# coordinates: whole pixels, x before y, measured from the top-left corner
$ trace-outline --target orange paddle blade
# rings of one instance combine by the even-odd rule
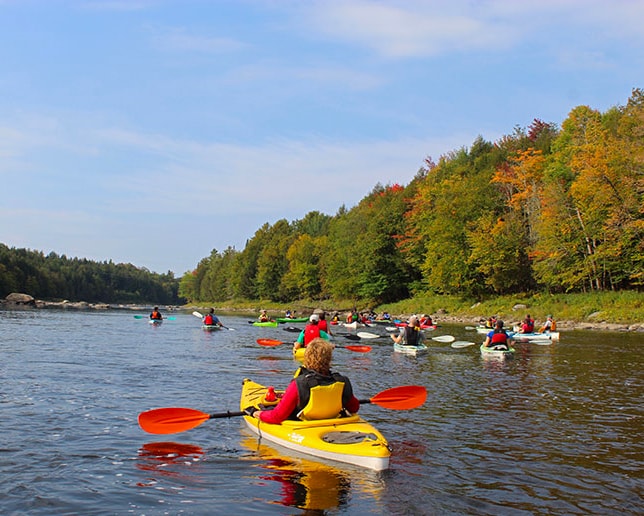
[[[336,346],[338,347],[350,350],[356,352],[370,352],[372,348],[370,346],[362,345],[349,345],[347,346]]]
[[[187,408],[160,408],[141,413],[138,418],[139,425],[144,431],[155,434],[169,434],[176,433],[191,429],[210,419],[210,415],[206,413],[193,409]]]
[[[257,343],[262,346],[266,346],[273,347],[282,345],[285,342],[279,340],[264,338],[260,338],[262,339],[257,339]]]
[[[370,398],[369,402],[376,404],[389,409],[399,410],[403,410],[415,408],[421,405],[426,401],[427,395],[426,387],[410,385],[412,386],[401,386],[392,388],[381,392]]]

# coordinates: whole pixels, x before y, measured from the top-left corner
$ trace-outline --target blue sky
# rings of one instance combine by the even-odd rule
[[[478,134],[491,142],[536,118],[560,124],[573,107],[584,104],[601,111],[627,102],[633,88],[644,87],[644,1],[608,0],[389,1],[333,0],[0,0],[0,242],[10,246],[133,265],[180,276],[212,252],[234,246],[240,251],[261,225],[282,219],[297,220],[313,209],[333,216],[341,206],[352,207],[378,184],[409,183],[429,155],[435,158],[471,144]]]

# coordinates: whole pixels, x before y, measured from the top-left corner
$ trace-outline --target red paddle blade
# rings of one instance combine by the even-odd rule
[[[403,410],[415,408],[421,405],[426,401],[427,393],[425,386],[411,386],[401,386],[392,388],[381,392],[370,398],[370,402],[389,409],[399,410]]]
[[[159,434],[170,434],[185,431],[193,428],[201,424],[210,418],[209,414],[194,409],[184,408],[159,408],[139,414],[138,421],[141,428],[148,433]]]
[[[257,343],[262,346],[266,346],[273,347],[282,345],[285,342],[273,339],[263,338],[261,339],[257,339]]]
[[[355,352],[370,352],[372,348],[370,346],[362,345],[349,345],[345,346],[341,346],[344,348]]]

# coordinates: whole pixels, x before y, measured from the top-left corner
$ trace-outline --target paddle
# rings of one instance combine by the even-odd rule
[[[476,344],[475,342],[465,341],[456,341],[451,344],[452,349],[453,348],[462,348],[474,345]]]
[[[262,346],[269,347],[277,347],[286,343],[275,339],[261,338],[257,339],[257,343]],[[335,345],[336,348],[345,349],[356,352],[370,352],[372,348],[369,346],[359,345],[355,345],[343,346]]]
[[[194,311],[193,310],[192,315],[199,318],[203,320],[204,316],[199,312],[198,311]],[[230,331],[236,331],[235,329],[224,326],[220,321],[219,324],[221,327],[226,329]]]
[[[235,417],[247,415],[244,411],[233,412],[229,411],[211,414],[188,408],[159,408],[140,413],[138,419],[140,427],[146,432],[156,434],[170,434],[185,431],[196,427],[208,420]],[[366,400],[359,400],[361,404],[374,404],[393,410],[405,410],[415,408],[423,404],[427,396],[426,387],[412,385],[410,386],[400,386],[385,390]]]
[[[381,336],[376,334],[368,332],[357,332],[357,336],[359,336],[360,338],[373,339],[378,338]]]
[[[455,337],[450,335],[441,335],[443,336],[432,337],[432,340],[439,342],[449,343],[455,341]]]

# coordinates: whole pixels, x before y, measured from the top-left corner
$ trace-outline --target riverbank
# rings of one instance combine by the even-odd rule
[[[545,321],[548,315],[553,315],[558,329],[630,332],[644,332],[644,293],[628,291],[624,292],[601,292],[573,294],[547,294],[541,293],[507,296],[498,296],[488,299],[474,300],[445,295],[422,295],[398,302],[373,306],[350,300],[333,300],[319,301],[301,300],[286,304],[267,301],[235,301],[212,305],[218,313],[245,314],[256,316],[264,308],[271,317],[283,317],[286,310],[291,310],[295,316],[311,314],[316,307],[330,314],[338,312],[342,320],[353,307],[362,312],[389,313],[392,317],[405,320],[412,314],[430,314],[434,321],[454,324],[475,325],[493,315],[505,321],[508,326],[518,324],[528,313],[536,320],[538,326]],[[209,305],[202,303],[196,303],[185,309],[205,310]]]
[[[518,323],[528,312],[537,322],[537,326],[544,321],[547,315],[553,314],[559,330],[584,330],[630,332],[644,332],[644,293],[630,293],[573,294],[557,296],[545,296],[537,294],[530,297],[499,297],[489,300],[472,303],[464,300],[447,296],[432,296],[418,297],[396,303],[373,307],[357,304],[358,311],[381,313],[386,311],[394,318],[405,320],[412,314],[429,314],[436,323],[475,325],[493,315],[503,319],[508,326]],[[187,312],[197,311],[205,313],[213,306],[219,315],[232,314],[243,314],[254,319],[261,309],[266,309],[270,317],[283,317],[286,310],[291,310],[295,316],[309,315],[316,309],[321,309],[330,314],[337,312],[342,320],[354,306],[350,301],[321,302],[309,301],[297,301],[287,305],[273,302],[239,301],[221,304],[198,303],[180,306],[160,305],[163,312]],[[26,294],[11,294],[0,303],[1,308],[13,309],[119,310],[137,312],[149,312],[153,305],[131,304],[117,304],[37,300]]]

